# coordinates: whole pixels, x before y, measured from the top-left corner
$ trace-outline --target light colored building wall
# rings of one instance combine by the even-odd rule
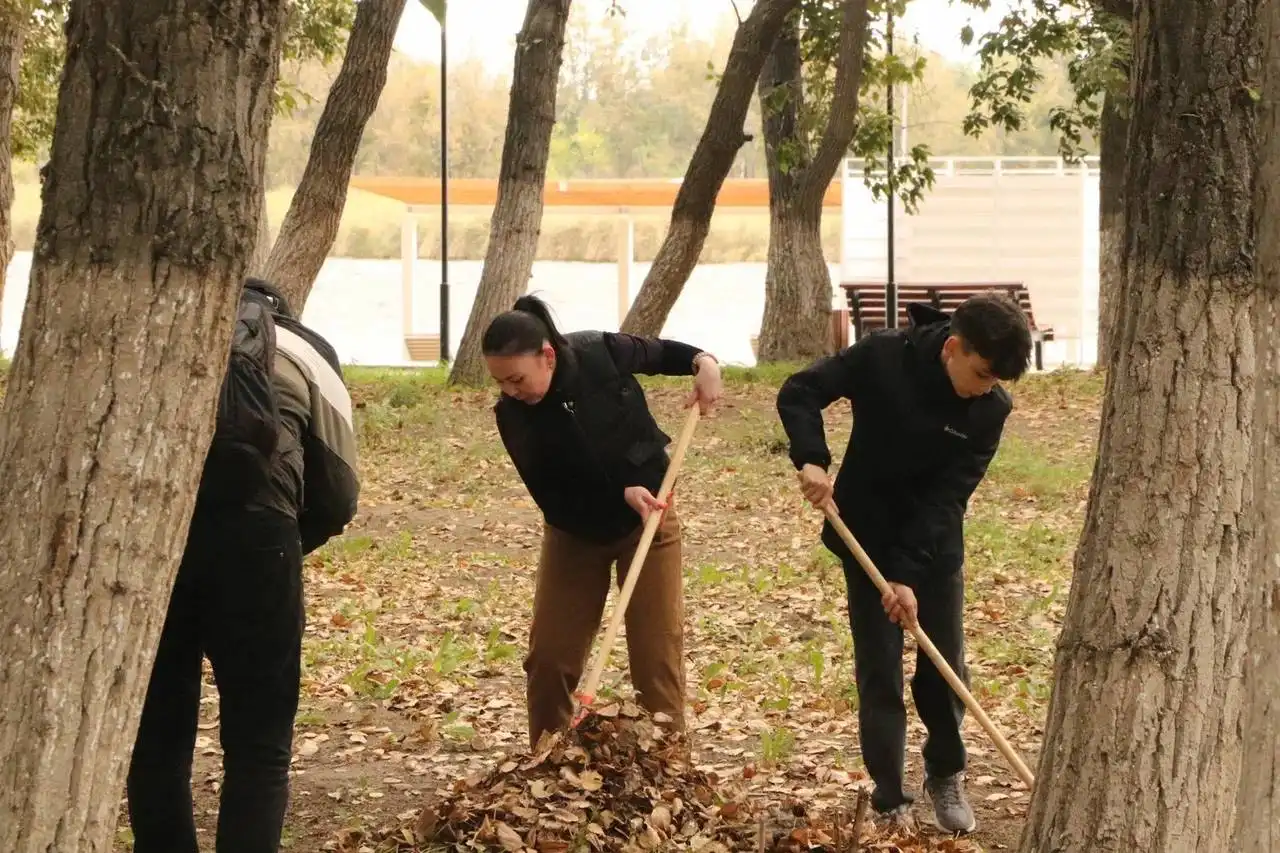
[[[1091,365],[1096,353],[1098,254],[1098,177],[1096,161],[1074,166],[1053,158],[969,159],[938,159],[932,162],[936,180],[914,214],[905,214],[899,201],[895,208],[895,279],[899,284],[939,282],[1020,282],[1028,285],[1037,324],[1052,327],[1057,341],[1045,350],[1049,362]],[[849,161],[844,176],[841,281],[885,281],[887,245],[887,210],[885,200],[875,200],[864,184],[861,163]]]

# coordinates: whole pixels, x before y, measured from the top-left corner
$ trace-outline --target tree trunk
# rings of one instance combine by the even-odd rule
[[[1118,298],[1124,274],[1124,176],[1129,122],[1126,105],[1118,103],[1116,96],[1108,95],[1104,98],[1100,119],[1099,239],[1099,323],[1097,364],[1108,367],[1113,356],[1114,331],[1121,308]]]
[[[798,191],[811,161],[806,140],[800,133],[800,115],[804,104],[799,19],[792,14],[778,36],[761,73],[758,85],[770,196],[770,223],[765,304],[757,356],[760,363],[787,360],[809,360],[824,353],[829,336],[828,310],[819,316],[813,305],[815,291],[821,290],[820,281],[825,281],[829,295],[830,283],[821,244],[821,203],[815,212]]]
[[[267,212],[265,191],[261,202],[258,206],[259,214],[257,231],[247,269],[248,274],[260,277],[264,276],[271,249],[271,242],[270,225]]]
[[[1255,105],[1242,83],[1224,87],[1219,80],[1256,81],[1259,52],[1254,1],[1187,4],[1181,0],[1149,0],[1135,22],[1130,146],[1124,191],[1126,262],[1112,371],[1108,372],[1097,461],[1055,666],[1054,684],[1038,777],[1021,849],[1028,852],[1227,851],[1241,758],[1242,686],[1255,554],[1254,457],[1255,354],[1252,196],[1256,167]]]
[[[1254,462],[1256,481],[1253,504],[1258,517],[1253,580],[1248,591],[1252,603],[1249,647],[1244,670],[1245,713],[1241,739],[1245,748],[1236,800],[1236,822],[1231,850],[1235,853],[1273,853],[1280,848],[1280,716],[1280,428],[1280,239],[1275,224],[1280,218],[1280,3],[1264,3],[1259,24],[1263,45],[1261,96],[1258,106],[1258,156],[1255,204],[1257,245],[1258,298],[1253,314],[1259,350],[1255,426],[1256,432]]]
[[[758,348],[758,362],[811,361],[831,351],[831,281],[822,246],[820,217],[784,199],[770,203],[770,225],[767,261],[765,306]]]
[[[491,318],[508,309],[527,288],[536,254],[543,209],[543,195],[552,128],[555,122],[557,88],[571,0],[529,0],[525,20],[517,41],[497,196],[479,286],[448,382],[476,386],[488,379],[479,343]]]
[[[15,249],[12,233],[12,208],[14,193],[12,170],[12,118],[17,95],[25,29],[27,24],[27,14],[0,12],[0,311],[2,311],[7,269],[12,259]]]
[[[667,234],[621,327],[624,332],[639,335],[659,335],[670,312],[695,267],[709,231],[716,199],[740,148],[747,140],[743,127],[758,77],[787,16],[798,6],[799,0],[757,0],[749,15],[738,28],[703,133],[695,149],[675,201]]]
[[[1259,511],[1258,541],[1254,553],[1254,576],[1244,595],[1251,608],[1249,646],[1243,674],[1245,711],[1241,738],[1245,749],[1236,799],[1236,821],[1231,853],[1274,853],[1280,849],[1280,715],[1280,558],[1280,437],[1280,304],[1280,254],[1275,247],[1263,248],[1265,242],[1280,243],[1268,233],[1273,225],[1260,231],[1259,260],[1263,278],[1255,319],[1259,344],[1259,376],[1255,427],[1259,434],[1256,440],[1254,502]],[[1278,171],[1273,163],[1264,171],[1272,182],[1266,189],[1259,181],[1260,192],[1273,198],[1259,197],[1264,210],[1272,211],[1258,222],[1275,223],[1279,214],[1274,197]]]
[[[299,314],[337,236],[354,163],[365,128],[376,107],[385,84],[393,42],[406,0],[361,0],[357,9],[342,65],[326,101],[312,141],[308,162],[266,263],[264,277],[279,287]]]
[[[285,0],[223,0],[218,4],[177,4],[164,0],[78,0],[70,5],[68,47],[21,331],[0,423],[0,625],[0,849],[10,853],[110,851],[124,774],[207,446],[241,280],[256,232],[284,17]]]
[[[828,124],[813,156],[802,135],[803,81],[799,23],[793,16],[778,37],[761,74],[759,87],[770,192],[770,226],[765,305],[758,351],[759,362],[810,361],[832,351],[831,324],[832,285],[822,246],[821,226],[824,196],[854,137],[868,21],[866,0],[844,0],[840,48]]]

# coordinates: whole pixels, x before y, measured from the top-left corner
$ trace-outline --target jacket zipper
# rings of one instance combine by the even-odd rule
[[[562,401],[561,406],[569,416],[577,435],[581,439],[584,449],[589,456],[595,468],[601,475],[605,483],[612,488],[619,488],[614,478],[600,460],[594,450],[586,431],[576,417],[575,401],[568,399]]]

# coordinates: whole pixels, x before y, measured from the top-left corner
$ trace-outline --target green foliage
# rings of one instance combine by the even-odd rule
[[[1047,110],[1050,127],[1057,133],[1059,152],[1071,162],[1087,154],[1086,137],[1098,131],[1103,99],[1124,97],[1131,54],[1130,22],[1094,8],[1087,0],[1017,0],[997,29],[979,39],[980,75],[970,90],[972,108],[964,123],[965,132],[976,137],[992,128],[1017,131],[1027,126],[1027,106],[1045,81],[1044,66],[1047,61],[1065,61],[1071,97]],[[972,29],[961,33],[966,44],[973,40]]]
[[[860,111],[862,119],[851,150],[864,160],[864,182],[871,190],[873,198],[878,200],[893,194],[901,200],[907,213],[915,212],[928,189],[933,186],[935,175],[929,163],[931,152],[928,144],[915,144],[906,152],[897,152],[892,173],[885,170],[888,159],[888,141],[893,131],[887,110],[864,106]]]
[[[50,0],[32,5],[19,77],[19,88],[14,107],[11,144],[14,158],[34,160],[51,139],[59,81],[65,57],[65,40],[63,34],[66,12],[66,0]]]
[[[355,14],[355,0],[291,0],[288,13],[286,35],[282,56],[285,61],[304,61],[317,60],[327,64],[337,59],[344,52],[348,34],[353,23]]]
[[[864,180],[876,199],[892,193],[900,197],[909,211],[914,210],[935,178],[928,165],[930,150],[928,143],[915,145],[909,152],[899,152],[892,173],[886,169],[891,141],[896,131],[888,115],[887,86],[894,85],[899,94],[922,81],[928,60],[914,50],[905,55],[888,53],[887,13],[891,6],[896,17],[903,13],[907,0],[872,1],[867,9],[872,20],[865,43],[856,132],[849,151],[864,161]],[[796,134],[783,141],[772,152],[783,175],[809,162],[820,144],[832,109],[843,18],[843,0],[804,0],[794,13],[799,28],[802,77],[800,91],[782,85],[767,92],[760,107],[767,115],[788,107],[794,97],[797,116]]]
[[[733,29],[721,28],[708,39],[696,38],[684,24],[638,43],[621,11],[579,2],[571,7],[556,104],[557,117],[548,172],[549,179],[682,175],[704,127],[733,35]],[[455,133],[455,122],[479,120],[480,116],[451,117],[450,164],[463,169],[459,145],[475,145],[486,138],[501,143],[509,82],[485,76],[483,85],[499,93],[500,105],[493,111],[497,128]],[[486,155],[488,174],[495,176],[501,148],[496,143]],[[480,80],[471,83],[472,102],[484,101],[488,111],[488,98],[477,92]],[[465,71],[451,66],[451,85],[460,85]],[[744,148],[746,158],[763,149],[755,140]],[[425,121],[418,132],[433,133],[436,126]]]
[[[892,55],[887,49],[890,44],[887,17],[890,8],[896,18],[905,12],[906,0],[871,3],[870,9],[877,23],[869,32],[867,55],[864,67],[859,112],[861,121],[850,150],[864,160],[864,180],[876,200],[896,194],[908,212],[914,212],[928,189],[932,187],[935,176],[928,164],[932,151],[928,143],[915,144],[906,152],[895,150],[893,168],[889,170],[889,149],[902,117],[889,120],[888,86],[893,85],[896,95],[923,81],[928,61],[912,44],[905,51],[894,36]]]
[[[627,22],[591,3],[575,3],[571,8],[558,91],[548,178],[556,181],[604,178],[673,178],[683,174],[703,129],[737,25],[729,10],[718,27],[701,36],[681,23],[646,40],[627,33]],[[897,39],[898,58],[917,79],[897,91],[901,99],[909,87],[909,141],[923,150],[946,156],[1013,156],[1056,153],[1057,135],[1048,125],[1048,105],[1030,118],[1021,131],[972,137],[961,130],[975,71]],[[377,110],[365,130],[355,170],[359,175],[439,175],[440,158],[439,68],[394,55]],[[449,155],[451,175],[457,178],[497,178],[511,79],[471,59],[450,63]],[[300,178],[322,104],[301,103],[293,114],[273,120],[268,173],[272,187],[292,186]],[[730,177],[753,178],[765,176],[764,142],[760,132],[760,99],[753,99],[745,126],[754,136],[741,148]],[[304,91],[326,92],[336,70],[311,61],[286,68],[287,80]],[[884,115],[883,83],[864,87],[862,116]],[[1068,91],[1065,67],[1046,68],[1044,92]],[[882,164],[887,150],[887,125],[880,118],[879,142],[859,143]],[[379,228],[372,241],[398,246],[398,228],[383,233]],[[821,128],[821,113],[810,124]],[[456,231],[450,245],[463,238]],[[905,176],[895,186],[908,186]]]
[[[706,69],[724,67],[736,25],[730,11],[719,28],[700,38],[681,25],[639,44],[623,43],[624,23],[585,2],[572,7],[548,176],[556,181],[595,178],[670,178],[682,175],[703,128],[716,88]],[[1072,97],[1065,63],[1043,65],[1044,80],[1028,106],[1023,129],[968,135],[961,128],[969,106],[968,91],[978,78],[974,70],[897,40],[898,59],[916,78],[909,87],[908,134],[917,154],[927,150],[944,156],[1014,156],[1055,154],[1058,135],[1049,125],[1050,108]],[[439,68],[393,54],[385,89],[362,140],[355,171],[360,175],[439,175]],[[451,102],[467,106],[451,112],[449,126],[451,173],[458,178],[495,178],[499,169],[510,79],[470,60],[450,64]],[[323,103],[300,98],[295,109],[272,120],[267,171],[269,222],[278,227],[305,166]],[[348,196],[335,254],[349,257],[399,257],[403,205],[356,190]],[[538,259],[612,262],[618,247],[614,220],[561,209],[544,216]],[[702,259],[714,263],[763,262],[769,241],[767,217],[718,212]],[[30,250],[40,209],[38,178],[33,165],[15,164],[14,238],[21,250]],[[488,211],[451,212],[450,257],[457,259],[483,259],[490,224]],[[883,163],[888,134],[882,83],[865,87],[862,95],[863,149]],[[281,91],[326,92],[338,69],[315,59],[288,63],[283,69]],[[636,260],[651,260],[666,231],[670,214],[656,210],[636,216]],[[764,143],[758,131],[738,154],[731,176],[751,178],[765,175]],[[439,258],[439,220],[427,216],[419,224],[420,257]],[[839,213],[829,210],[822,225],[824,252],[830,261],[839,259]],[[746,127],[759,128],[759,101],[754,98]],[[895,189],[908,186],[907,175],[895,172]]]
[[[295,63],[316,62],[328,65],[340,59],[345,50],[346,41],[355,16],[354,0],[291,0],[288,13],[286,39],[282,51],[282,60]],[[290,115],[303,104],[311,105],[318,103],[316,96],[282,75],[276,86],[276,115]]]
[[[1075,90],[1075,98],[1071,104],[1050,110],[1050,125],[1062,135],[1060,149],[1066,159],[1075,160],[1087,153],[1082,145],[1085,131],[1096,135],[1100,126],[1100,116],[1104,98],[1113,97],[1124,110],[1132,48],[1131,27],[1128,22],[1112,15],[1097,12],[1092,19],[1093,26],[1081,30],[1081,43],[1071,56],[1068,66],[1068,78]]]
[[[834,90],[841,38],[843,11],[843,0],[802,0],[795,14],[799,17],[800,31],[800,50],[803,96],[799,102],[799,116],[798,139],[811,153],[816,151],[828,122],[834,99]],[[789,93],[786,88],[773,90],[775,100],[784,101]]]
[[[696,35],[681,24],[640,43],[625,43],[626,22],[589,3],[573,4],[557,100],[557,118],[548,173],[550,179],[674,177],[683,174],[705,123],[716,88],[706,69],[724,66],[735,30],[732,11],[708,35]],[[898,59],[914,78],[909,87],[908,131],[913,145],[944,156],[1008,156],[1056,153],[1057,133],[1049,127],[1049,106],[1070,96],[1065,66],[1046,65],[1043,83],[1020,130],[971,136],[962,131],[970,87],[979,79],[972,69],[924,52],[898,38]],[[439,175],[439,68],[393,54],[386,86],[362,140],[356,166],[357,175]],[[498,172],[509,94],[509,75],[492,72],[475,60],[455,60],[449,68],[450,102],[467,106],[449,113],[450,172],[457,178],[495,178]],[[301,176],[322,107],[319,97],[328,90],[337,72],[336,64],[315,59],[286,62],[278,91],[288,110],[273,119],[267,180],[272,188],[292,188]],[[398,206],[391,204],[371,218],[362,208],[350,217],[353,255],[395,256],[399,246]],[[861,113],[867,126],[855,148],[883,162],[887,144],[882,75],[878,84],[864,86]],[[765,174],[764,145],[759,133],[740,150],[732,177],[761,177]],[[487,213],[470,223],[457,213],[450,250],[467,245],[483,254]],[[54,28],[57,59],[48,78],[48,109],[30,111],[23,119],[51,118],[61,60],[61,22]],[[650,237],[660,242],[665,216],[648,232],[636,235],[641,256],[649,251]],[[600,221],[600,244],[602,253],[613,253],[612,223]],[[34,159],[49,140],[47,123],[25,155]],[[759,100],[754,98],[746,127],[759,129]],[[753,258],[726,244],[725,261]],[[759,229],[749,221],[742,239],[760,242]],[[24,222],[16,221],[18,240],[29,240]],[[882,14],[871,37],[882,39]],[[724,220],[729,231],[741,231],[736,220]],[[422,251],[427,252],[434,237],[428,229]],[[30,217],[31,228],[38,213],[38,193]],[[896,186],[907,186],[906,176],[898,175]],[[25,210],[15,210],[16,220],[24,220]],[[566,243],[582,237],[565,233]],[[31,73],[31,51],[24,72]]]

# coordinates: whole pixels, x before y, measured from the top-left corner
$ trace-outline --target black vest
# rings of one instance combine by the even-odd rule
[[[588,331],[568,334],[569,347],[562,349],[552,387],[542,402],[531,406],[504,395],[495,407],[499,429],[512,461],[549,524],[572,534],[598,542],[611,542],[628,535],[641,521],[625,502],[622,494],[628,486],[640,485],[657,494],[668,463],[665,448],[670,442],[649,411],[643,390],[634,375],[619,372],[600,332]]]

